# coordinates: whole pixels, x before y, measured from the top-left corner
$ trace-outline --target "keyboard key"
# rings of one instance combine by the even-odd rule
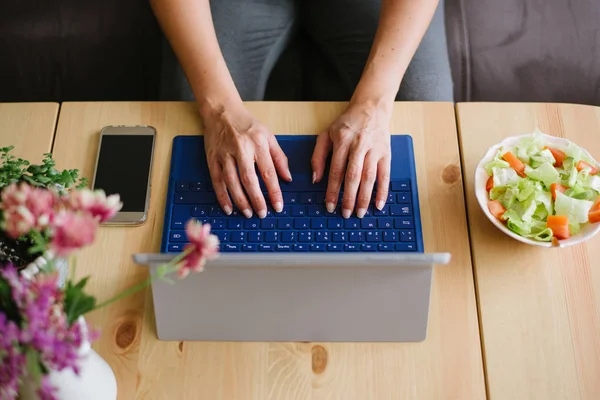
[[[328,228],[331,229],[342,229],[344,221],[344,220],[340,218],[336,218],[334,219],[329,219],[328,222]]]
[[[228,240],[229,232],[225,231],[218,231],[214,233],[219,239],[221,243],[227,242]]]
[[[233,231],[235,232],[230,232],[229,239],[230,242],[235,243],[240,243],[245,241],[246,236],[246,232],[242,231]]]
[[[328,244],[327,250],[331,252],[339,252],[343,251],[343,244]]]
[[[275,250],[275,245],[271,244],[260,244],[259,247],[259,251],[262,252],[271,252]]]
[[[174,206],[171,217],[171,229],[179,229],[183,230],[185,227],[185,225],[190,218],[190,206]]]
[[[388,192],[388,197],[387,202],[388,204],[392,204],[395,203],[395,197],[396,197],[395,193],[390,192],[389,194]]]
[[[395,246],[395,250],[398,251],[415,251],[416,249],[416,247],[414,243],[405,242],[403,243],[396,243]]]
[[[392,244],[379,244],[379,251],[394,251],[394,245]]]
[[[405,217],[401,218],[396,218],[394,219],[395,223],[395,228],[398,229],[407,229],[412,228],[414,227],[413,223],[412,218],[408,217]]]
[[[309,250],[309,245],[305,244],[295,244],[294,247],[294,251],[299,252],[305,252]]]
[[[352,242],[363,242],[364,240],[364,233],[361,231],[353,231],[349,232],[349,241]]]
[[[295,204],[299,204],[299,193],[294,193],[284,192],[283,195],[283,199],[285,204],[293,205]]]
[[[260,220],[256,219],[248,219],[250,220],[246,220],[244,225],[245,229],[252,230],[260,229],[259,228],[260,224]]]
[[[245,221],[235,218],[229,218],[228,220],[227,218],[228,225],[227,223],[227,228],[231,230],[237,230],[242,229],[243,223]]]
[[[379,231],[369,231],[365,233],[367,243],[368,242],[380,242],[381,240],[381,236]]]
[[[361,249],[366,252],[371,252],[376,251],[377,247],[376,246],[378,245],[374,244],[362,244]]]
[[[288,252],[291,251],[292,247],[292,245],[288,244],[277,244],[276,247],[276,251],[284,252]]]
[[[289,218],[278,219],[278,229],[282,230],[285,229],[292,229],[293,225],[293,219]]]
[[[214,193],[202,192],[184,192],[176,194],[174,200],[175,204],[212,204],[216,203],[216,197]]]
[[[246,244],[242,245],[242,251],[247,252],[256,252],[258,249],[258,245],[256,244]]]
[[[315,204],[317,205],[321,205],[325,204],[325,199],[326,193],[324,192],[319,192],[315,194]]]
[[[327,231],[319,231],[315,233],[315,241],[318,242],[329,242],[330,240],[330,233]]]
[[[265,242],[267,242],[274,243],[279,241],[279,232],[275,231],[266,231],[264,236]]]
[[[310,193],[301,193],[299,196],[299,204],[304,204],[311,205],[315,203],[315,195]]]
[[[320,217],[326,214],[326,209],[324,205],[311,205],[307,207],[307,213],[309,217]]]
[[[346,232],[342,231],[337,232],[337,231],[332,233],[332,241],[335,242],[346,242],[347,239]]]
[[[173,242],[187,242],[187,236],[185,232],[186,231],[173,231],[175,232],[171,232],[169,240]]]
[[[298,241],[301,242],[312,242],[313,240],[313,233],[309,231],[308,232],[304,231],[298,233]]]
[[[354,244],[345,244],[345,251],[348,252],[358,252],[360,249],[360,245]]]
[[[290,215],[289,212],[289,207],[284,207],[280,213],[274,213],[275,216],[280,217],[288,217]]]
[[[295,205],[290,207],[290,215],[293,217],[301,217],[306,216],[306,206]]]
[[[221,250],[227,252],[236,252],[240,251],[241,247],[241,245],[239,244],[233,244],[227,243],[223,245],[222,244]]]
[[[345,229],[360,229],[361,224],[361,220],[357,218],[353,217],[349,218],[344,221],[344,225]]]
[[[411,230],[401,230],[400,233],[400,241],[405,242],[410,242],[414,241],[414,232]]]
[[[409,204],[411,201],[410,196],[410,192],[401,192],[397,193],[397,203],[404,204]]]
[[[294,228],[297,229],[310,229],[310,224],[311,226],[310,219],[306,218],[298,218],[294,220]]]
[[[185,192],[189,191],[189,183],[187,182],[177,182],[175,186],[175,190],[178,192]]]
[[[389,214],[389,206],[384,206],[381,211],[376,208],[374,208],[373,213],[374,216],[388,216]]]
[[[391,205],[390,208],[390,215],[393,216],[408,216],[412,215],[412,207],[409,205]]]
[[[326,229],[327,223],[327,219],[323,218],[315,218],[311,220],[311,228],[314,229]]]
[[[398,236],[396,231],[387,231],[383,232],[383,241],[386,242],[397,242],[398,240]]]
[[[203,218],[208,216],[208,207],[204,206],[193,206],[191,215],[195,217],[198,217]]]
[[[257,243],[262,242],[262,234],[264,234],[260,231],[251,231],[247,233],[247,241],[251,243]]]
[[[227,219],[223,218],[215,218],[212,220],[211,227],[212,229],[217,230],[225,229],[227,225]]]
[[[200,182],[196,181],[189,184],[192,191],[202,191],[205,189],[203,184]]]
[[[374,229],[377,227],[377,223],[375,218],[363,218],[361,222],[361,228],[364,229]]]
[[[292,243],[296,241],[296,232],[292,231],[283,231],[281,235],[281,241],[285,243]]]
[[[391,218],[379,218],[377,222],[378,222],[378,228],[381,229],[390,229],[394,228],[394,220]]]
[[[214,217],[220,217],[224,216],[224,214],[220,206],[214,205],[212,206],[210,206],[209,215],[209,216]]]
[[[176,244],[170,244],[168,248],[168,251],[171,252],[182,252],[184,247],[184,244],[182,243],[178,243]]]
[[[391,182],[391,189],[392,191],[396,191],[409,190],[410,189],[408,181],[395,181]]]
[[[321,252],[326,250],[326,244],[318,243],[314,244],[311,244],[310,247],[310,251],[315,252]]]
[[[273,218],[266,218],[261,221],[261,228],[266,230],[270,230],[278,228],[277,227],[277,220]]]

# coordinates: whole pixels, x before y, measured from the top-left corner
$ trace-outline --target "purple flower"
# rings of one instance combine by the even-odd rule
[[[26,359],[19,346],[19,340],[20,332],[18,327],[13,321],[9,321],[4,313],[0,311],[0,399],[11,399],[16,398],[18,387],[19,379],[25,371]]]

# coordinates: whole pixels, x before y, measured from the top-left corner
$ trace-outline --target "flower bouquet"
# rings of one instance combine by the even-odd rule
[[[210,232],[210,227],[191,219],[186,226],[189,243],[181,254],[160,268],[146,280],[109,299],[100,302],[86,291],[87,277],[76,281],[74,259],[70,276],[61,288],[57,283],[58,276],[55,266],[57,259],[71,257],[78,250],[93,243],[99,225],[113,217],[122,205],[118,195],[106,196],[102,190],[92,191],[84,187],[82,183],[75,185],[77,171],[67,171],[70,180],[40,182],[39,177],[24,178],[24,169],[12,171],[9,179],[4,174],[7,162],[28,168],[23,160],[12,160],[4,148],[4,166],[0,166],[0,242],[4,238],[4,249],[11,245],[28,249],[26,254],[12,254],[0,263],[0,400],[15,399],[24,391],[35,393],[40,399],[55,399],[57,390],[49,378],[52,373],[70,369],[77,375],[83,362],[80,347],[98,337],[96,333],[83,319],[84,315],[143,289],[156,279],[167,279],[175,272],[181,279],[192,271],[202,271],[206,261],[218,256],[219,239]],[[53,173],[53,160],[48,154],[45,165],[50,167],[43,172],[66,177],[64,173]],[[22,265],[14,266],[14,260],[20,261]]]

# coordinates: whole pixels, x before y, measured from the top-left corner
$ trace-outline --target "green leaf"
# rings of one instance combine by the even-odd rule
[[[71,324],[81,316],[94,309],[97,300],[93,297],[84,293],[84,289],[90,277],[85,277],[74,285],[71,280],[68,281],[64,292],[65,294],[65,298],[64,302],[66,315],[68,323]]]
[[[35,349],[28,347],[25,354],[26,356],[26,367],[30,375],[36,384],[36,387],[40,388],[42,375],[41,361],[39,357],[39,353]]]

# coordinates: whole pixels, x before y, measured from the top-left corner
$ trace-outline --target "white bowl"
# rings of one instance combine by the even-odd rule
[[[591,238],[600,231],[600,223],[583,225],[580,232],[565,240],[561,240],[556,244],[552,242],[542,242],[523,237],[513,232],[491,214],[488,208],[488,193],[486,189],[486,183],[489,177],[484,167],[489,161],[493,159],[499,149],[502,147],[509,149],[514,148],[522,138],[533,136],[533,133],[506,138],[501,142],[489,148],[477,166],[475,173],[475,192],[477,200],[483,212],[495,226],[507,235],[521,242],[532,245],[544,247],[566,247],[581,243]],[[541,134],[545,143],[565,148],[572,142],[570,140],[544,134]],[[585,154],[598,165],[600,164],[583,148]]]

